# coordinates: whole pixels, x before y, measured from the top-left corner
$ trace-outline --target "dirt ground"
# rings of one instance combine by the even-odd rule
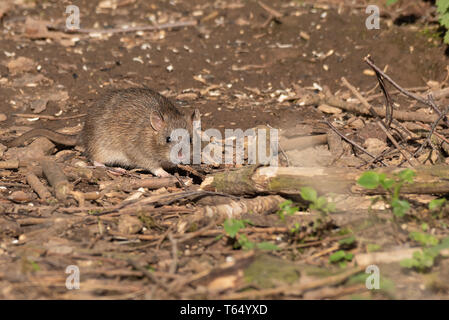
[[[356,99],[341,80],[344,76],[373,106],[384,108],[384,99],[375,74],[364,60],[367,55],[400,86],[421,95],[447,86],[448,66],[446,48],[438,34],[432,4],[424,1],[404,2],[386,8],[381,4],[380,29],[367,30],[365,23],[367,16],[364,1],[269,1],[240,1],[174,0],[46,1],[4,0],[0,5],[0,133],[2,161],[19,160],[18,166],[0,168],[0,299],[237,299],[241,298],[298,299],[448,299],[449,261],[441,255],[432,267],[424,272],[402,268],[397,261],[378,264],[381,276],[380,290],[368,290],[365,285],[367,275],[354,258],[343,264],[331,263],[328,258],[339,249],[358,257],[369,255],[374,249],[392,254],[420,246],[407,235],[426,224],[430,234],[441,240],[448,236],[448,216],[445,210],[437,217],[430,214],[426,204],[439,195],[409,195],[412,211],[399,222],[384,205],[369,210],[371,197],[336,196],[337,211],[328,215],[319,228],[311,227],[319,214],[301,204],[297,211],[282,221],[276,211],[244,213],[241,218],[252,221],[239,231],[254,243],[268,242],[277,246],[277,250],[247,250],[239,247],[223,226],[223,220],[206,217],[195,221],[199,208],[248,199],[213,195],[198,198],[187,193],[197,190],[205,175],[232,169],[202,166],[195,171],[179,169],[174,171],[192,183],[185,186],[171,180],[157,189],[137,182],[152,179],[151,173],[133,170],[121,177],[105,169],[85,167],[88,163],[81,149],[50,145],[41,140],[24,148],[6,148],[7,142],[32,128],[47,128],[73,134],[81,130],[85,113],[106,89],[146,86],[167,96],[186,113],[200,109],[202,129],[243,129],[265,126],[280,129],[282,134],[314,135],[329,132],[324,117],[361,146],[371,137],[391,147],[392,143],[370,117],[338,109],[334,106],[301,103],[306,91],[317,93],[323,88],[341,99]],[[325,146],[286,152],[293,166],[321,166],[370,169],[380,164],[367,163],[359,151],[345,143],[345,156],[338,158]],[[104,34],[63,32],[68,4],[80,8],[80,29],[106,30],[115,28],[194,21],[195,25],[158,30]],[[74,191],[63,200],[57,199],[39,165],[34,166],[30,151],[47,156],[62,169]],[[393,87],[388,86],[397,110],[432,115],[431,108],[396,94]],[[66,288],[66,268],[71,265],[79,268],[81,279],[78,291]],[[31,171],[51,194],[46,200],[29,185]],[[389,167],[403,164],[401,155],[396,154],[384,160]],[[439,159],[430,156],[432,163],[446,163],[444,151]],[[290,232],[298,222],[302,227],[301,232]],[[352,236],[356,239],[346,244],[338,241]],[[436,102],[443,107],[447,102],[444,96]],[[447,128],[442,126],[437,128],[444,137]],[[425,153],[418,161],[428,164]],[[326,278],[328,283],[312,285]]]

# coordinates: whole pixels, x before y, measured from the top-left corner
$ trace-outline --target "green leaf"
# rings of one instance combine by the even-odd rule
[[[344,258],[346,259],[344,260],[351,261],[353,259],[354,255],[353,253],[347,253]]]
[[[316,201],[315,206],[316,204],[317,209],[321,209],[325,207],[327,203],[327,201],[325,197],[320,196]]]
[[[427,249],[429,250],[433,250],[431,251],[437,252],[441,251],[441,250],[449,248],[449,237],[447,237],[443,239],[440,244],[432,248]]]
[[[329,261],[332,263],[334,263],[342,260],[345,259],[346,253],[344,250],[340,250],[338,251],[337,251],[331,255],[330,254]]]
[[[354,243],[355,242],[355,238],[356,237],[352,236],[344,239],[339,240],[339,244],[342,245],[350,245]]]
[[[254,249],[255,245],[255,243],[248,240],[247,236],[243,234],[242,233],[239,237],[238,242],[244,250],[249,250]]]
[[[436,2],[437,8],[437,12],[441,15],[443,15],[449,11],[449,0],[437,0]]]
[[[428,246],[434,246],[438,245],[439,241],[437,238],[432,235],[424,233],[418,232],[410,232],[409,236],[411,239],[420,243],[423,245]]]
[[[413,177],[416,175],[414,171],[410,169],[406,169],[402,171],[398,173],[398,175],[401,180],[411,183],[413,182]]]
[[[394,184],[396,182],[392,179],[382,179],[384,180],[380,180],[380,183],[382,187],[386,190],[390,189]]]
[[[262,242],[257,244],[257,248],[262,249],[260,250],[264,250],[273,251],[281,249],[276,245],[272,243],[268,242]]]
[[[281,210],[288,208],[289,208],[292,203],[292,201],[291,200],[287,200],[283,202],[282,202],[279,206]]]
[[[439,23],[443,26],[447,28],[449,25],[449,15],[446,13],[439,16]]]
[[[286,200],[279,205],[280,209],[277,213],[282,221],[286,220],[285,219],[285,215],[292,215],[300,209],[297,207],[291,207],[292,201],[290,200]]]
[[[302,187],[300,190],[301,197],[305,200],[308,201],[312,202],[316,202],[317,198],[317,193],[313,188],[309,187]]]
[[[336,211],[336,207],[335,203],[332,202],[328,204],[327,207],[327,211],[330,212],[334,212]]]
[[[410,269],[414,267],[415,267],[416,263],[417,262],[413,259],[405,259],[401,261],[400,262],[400,266],[404,268],[408,268]]]
[[[364,172],[358,180],[358,184],[367,189],[374,189],[378,187],[379,185],[379,174],[375,172],[371,171],[366,171],[368,172]]]
[[[41,269],[39,265],[34,261],[31,260],[29,261],[32,267],[33,271],[40,271]]]
[[[434,210],[439,209],[445,204],[447,200],[445,198],[441,198],[439,199],[434,199],[430,201],[429,206],[429,210],[433,211]]]
[[[449,44],[449,32],[446,32],[444,38],[444,42],[445,44]]]
[[[403,200],[396,199],[391,202],[391,206],[393,207],[393,213],[398,217],[403,217],[408,210],[410,209],[410,205],[407,201]]]
[[[434,262],[434,258],[437,256],[432,253],[426,250],[425,250],[421,252],[414,252],[413,257],[418,263],[418,267],[421,269],[429,268],[433,266]]]
[[[379,251],[381,248],[381,246],[377,244],[367,244],[367,246],[366,247],[368,252],[372,252]]]
[[[387,0],[386,3],[387,6],[390,6],[396,3],[398,0]]]
[[[245,226],[245,223],[241,220],[231,219],[227,219],[224,223],[224,229],[227,235],[232,238],[236,238],[235,237],[241,228],[242,230]]]

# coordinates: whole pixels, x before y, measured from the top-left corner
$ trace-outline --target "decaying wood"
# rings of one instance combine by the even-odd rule
[[[384,189],[367,190],[357,185],[358,179],[364,171],[350,168],[292,167],[264,167],[248,166],[237,170],[217,173],[206,177],[201,185],[201,189],[241,195],[252,195],[264,193],[298,194],[301,188],[306,186],[315,188],[319,193],[358,194],[385,194]],[[441,165],[421,166],[413,168],[415,172],[414,183],[403,185],[400,192],[406,194],[443,194],[449,192],[449,166]],[[405,168],[390,167],[377,169],[373,171],[386,173],[389,177]]]
[[[0,161],[0,169],[15,169],[19,168],[20,164],[19,160],[8,160],[6,161]]]
[[[327,137],[326,133],[321,135],[309,136],[304,136],[292,138],[288,139],[288,138],[281,137],[280,140],[280,144],[281,148],[285,151],[290,151],[288,150],[296,149],[300,150],[309,147],[322,144],[326,144],[327,142]]]
[[[143,179],[137,180],[139,179],[120,179],[112,181],[105,181],[100,183],[100,190],[108,189],[129,190],[141,188],[156,189],[160,188],[165,187],[175,186],[178,181],[175,177],[171,176],[172,177],[166,177],[160,178],[154,177]]]
[[[229,199],[229,203],[213,206],[206,206],[198,208],[193,216],[194,220],[201,220],[205,218],[212,218],[218,221],[215,223],[220,223],[228,218],[240,219],[243,214],[251,212],[258,213],[271,213],[277,211],[279,208],[279,204],[285,201],[285,199],[277,195],[272,196],[261,196],[251,199],[242,199],[239,201]]]
[[[85,114],[80,114],[69,116],[63,117],[59,117],[50,115],[32,114],[28,114],[16,113],[18,114],[14,114],[14,116],[24,118],[36,118],[48,120],[68,120],[83,117],[87,115]]]
[[[392,263],[399,262],[404,259],[409,259],[413,257],[413,253],[419,251],[419,248],[405,248],[407,249],[396,250],[388,252],[375,252],[363,254],[359,254],[355,256],[355,260],[358,265],[367,265],[383,263]]]
[[[26,176],[26,180],[27,182],[33,190],[37,193],[40,198],[44,200],[51,197],[51,194],[41,181],[40,181],[36,175],[32,173],[28,173]]]
[[[196,170],[190,166],[181,164],[177,164],[177,167],[190,173],[203,179],[205,178],[205,175],[204,175]]]
[[[41,164],[44,174],[49,183],[54,189],[55,195],[57,199],[62,201],[66,199],[67,195],[71,192],[71,186],[63,172],[56,162],[46,159],[42,159]]]

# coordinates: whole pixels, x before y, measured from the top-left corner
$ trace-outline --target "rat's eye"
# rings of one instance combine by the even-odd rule
[[[171,138],[172,137],[166,137],[166,142],[169,143],[172,141]]]

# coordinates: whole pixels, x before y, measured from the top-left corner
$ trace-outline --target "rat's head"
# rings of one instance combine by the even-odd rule
[[[192,114],[186,115],[181,113],[171,114],[164,114],[155,110],[151,112],[150,119],[151,127],[156,133],[155,137],[156,151],[162,162],[162,166],[166,168],[173,167],[174,163],[171,159],[171,152],[173,147],[180,144],[182,138],[179,137],[181,133],[185,142],[189,143],[189,148],[192,141],[193,123],[195,121],[200,121],[200,113],[198,109],[195,109]],[[173,155],[179,159],[183,159],[184,156],[181,149]],[[177,135],[178,141],[173,137]]]

